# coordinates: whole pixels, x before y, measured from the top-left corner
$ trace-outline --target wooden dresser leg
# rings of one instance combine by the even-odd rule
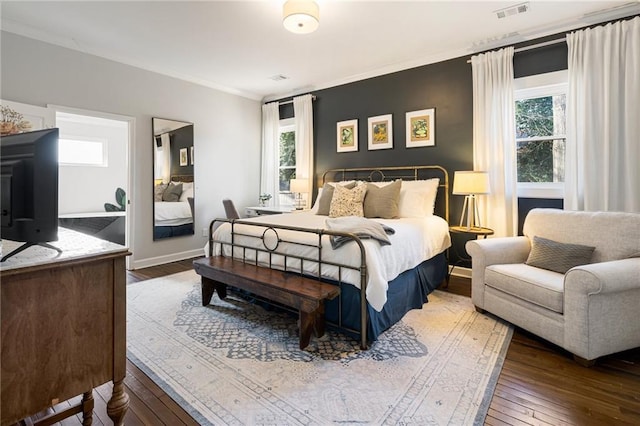
[[[81,402],[83,414],[83,423],[82,421],[83,426],[92,426],[92,418],[94,406],[94,400],[92,390],[83,394],[82,403]]]
[[[129,405],[129,397],[125,390],[123,380],[114,382],[112,396],[107,405],[107,413],[116,426],[124,425],[124,418]]]

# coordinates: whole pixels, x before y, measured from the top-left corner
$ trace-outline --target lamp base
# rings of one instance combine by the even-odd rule
[[[460,223],[460,227],[466,227],[467,230],[474,228],[481,228],[476,196],[473,194],[465,195],[465,199],[461,216]],[[464,223],[465,217],[466,212],[466,224]]]

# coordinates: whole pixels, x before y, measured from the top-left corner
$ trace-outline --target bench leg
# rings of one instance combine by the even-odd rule
[[[325,332],[325,320],[324,303],[321,302],[320,306],[318,308],[315,312],[314,326],[316,337],[320,337],[324,336]]]
[[[227,285],[223,284],[202,276],[201,280],[202,298],[202,306],[207,306],[211,301],[214,291],[217,291],[220,299],[225,299],[227,295]]]
[[[315,320],[315,312],[305,312],[301,310],[299,313],[299,321],[300,325],[299,336],[300,349],[302,350],[308,346],[310,341],[311,334],[314,326]]]
[[[311,333],[315,331],[315,335],[318,337],[322,337],[325,332],[324,305],[322,301],[317,308],[310,312],[306,312],[302,310],[299,311],[300,341],[300,348],[301,350],[307,347],[310,342]]]

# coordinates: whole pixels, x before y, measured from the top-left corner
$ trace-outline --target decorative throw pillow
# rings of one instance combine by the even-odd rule
[[[573,267],[590,263],[595,247],[573,244],[568,244],[562,243],[536,236],[534,236],[530,253],[525,263],[528,265],[557,272],[563,274]]]
[[[361,184],[352,189],[349,189],[338,184],[334,189],[334,193],[330,205],[329,217],[358,216],[362,218],[364,214],[363,207],[363,203],[367,189],[367,185]]]
[[[363,206],[365,218],[380,218],[391,219],[399,217],[399,199],[402,182],[401,180],[397,180],[385,186],[379,186],[371,183],[367,183],[367,189]]]
[[[161,202],[162,200],[163,194],[166,189],[168,185],[166,184],[159,184],[154,186],[154,201],[157,202]]]
[[[179,201],[180,196],[182,193],[182,184],[169,184],[163,193],[162,197],[162,201],[169,202],[175,202]]]
[[[319,215],[329,215],[331,202],[333,197],[335,186],[341,186],[348,189],[352,189],[356,186],[356,182],[353,181],[345,184],[327,183],[324,184],[319,200],[317,201],[318,207],[316,214]]]

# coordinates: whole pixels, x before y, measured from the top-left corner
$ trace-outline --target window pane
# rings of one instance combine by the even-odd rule
[[[520,100],[516,101],[516,139],[526,138],[563,135],[566,134],[565,121],[566,123],[566,94],[556,95]]]
[[[296,177],[296,172],[295,168],[281,168],[279,171],[279,191],[290,191],[290,180]]]
[[[564,182],[564,171],[565,143],[565,139],[554,139],[556,140],[538,141],[522,141],[517,143],[517,166],[518,182]]]
[[[102,166],[106,166],[106,159],[104,155],[104,146],[105,142],[63,139],[59,139],[59,163],[64,164]]]
[[[295,166],[295,131],[289,131],[280,133],[280,145],[279,149],[280,159],[280,166]]]

